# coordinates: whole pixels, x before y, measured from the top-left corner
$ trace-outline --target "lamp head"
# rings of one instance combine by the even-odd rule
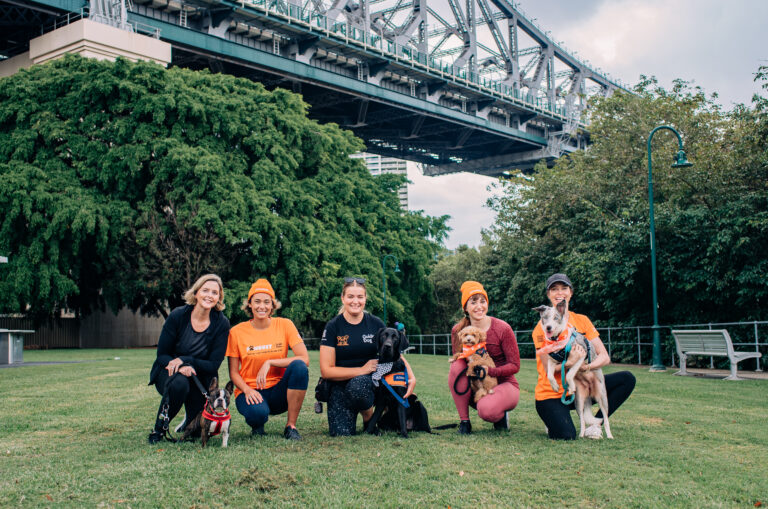
[[[677,153],[675,161],[671,166],[673,168],[680,168],[693,166],[693,164],[688,161],[684,150],[680,149]]]
[[[395,273],[399,273],[400,272],[399,265],[399,264],[396,260],[396,265],[394,271]]]

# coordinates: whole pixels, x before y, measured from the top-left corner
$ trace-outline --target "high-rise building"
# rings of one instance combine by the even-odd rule
[[[378,175],[392,173],[406,175],[407,171],[406,161],[404,160],[367,153],[366,152],[354,154],[350,157],[358,159],[363,159],[364,163],[372,175]],[[398,191],[398,196],[402,210],[408,210],[408,197],[407,184],[403,184]]]

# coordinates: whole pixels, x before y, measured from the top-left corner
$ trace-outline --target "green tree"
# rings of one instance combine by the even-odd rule
[[[307,107],[297,95],[280,89],[268,93],[261,84],[228,76],[119,60],[113,63],[68,56],[61,60],[25,70],[0,82],[0,209],[4,210],[0,227],[0,251],[11,256],[0,285],[0,309],[47,315],[64,306],[83,312],[107,305],[159,312],[180,302],[181,294],[201,273],[216,272],[226,280],[228,312],[236,320],[243,317],[237,309],[252,281],[261,276],[270,278],[290,317],[304,330],[315,333],[337,308],[342,277],[361,274],[369,279],[370,309],[381,309],[381,256],[385,253],[397,254],[404,272],[389,281],[391,316],[417,329],[415,303],[432,297],[427,275],[446,230],[445,219],[400,211],[394,190],[404,179],[371,176],[360,162],[347,157],[363,148],[360,141],[334,124],[321,125],[306,118]]]
[[[660,308],[660,321],[667,324],[767,318],[768,289],[764,283],[768,272],[768,172],[766,116],[768,112],[765,99],[757,96],[753,108],[742,106],[725,113],[699,89],[678,80],[669,92],[650,79],[643,79],[633,93],[619,93],[593,103],[590,128],[591,144],[589,150],[561,158],[551,170],[540,164],[533,175],[511,179],[504,184],[504,194],[491,202],[498,215],[492,233],[484,277],[491,299],[501,303],[498,315],[519,327],[532,326],[537,319],[529,309],[545,300],[543,282],[551,272],[567,272],[575,284],[574,308],[600,322],[614,324],[651,324],[651,298],[646,143],[650,130],[661,124],[673,125],[682,135],[692,168],[672,169],[670,165],[678,147],[672,134],[661,130],[653,139],[653,168]]]

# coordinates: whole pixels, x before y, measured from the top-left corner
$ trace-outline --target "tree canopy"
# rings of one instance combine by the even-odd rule
[[[677,150],[677,138],[669,131],[659,131],[653,138],[653,172],[660,315],[663,324],[762,319],[768,318],[768,170],[768,99],[756,97],[752,108],[741,106],[725,113],[701,90],[680,81],[667,91],[652,79],[642,79],[632,94],[619,92],[608,98],[598,99],[591,110],[590,148],[559,159],[552,169],[540,164],[533,173],[504,181],[502,195],[490,203],[499,216],[492,227],[482,275],[494,313],[521,328],[536,323],[530,308],[545,300],[543,283],[553,272],[567,272],[575,286],[573,308],[604,324],[647,325],[652,323],[647,154],[646,144],[650,131],[660,125],[671,125],[681,133],[689,160],[695,164],[689,168],[670,168]],[[764,68],[758,78],[766,80]]]
[[[360,141],[334,124],[321,125],[307,118],[307,106],[298,95],[279,89],[269,92],[260,84],[230,76],[119,60],[113,64],[69,55],[61,60],[36,66],[0,81],[0,253],[10,257],[0,280],[0,311],[48,315],[65,306],[83,313],[108,305],[115,310],[124,305],[151,313],[180,303],[183,291],[205,272],[219,273],[225,280],[227,312],[236,319],[250,283],[259,277],[269,277],[288,317],[304,330],[314,333],[337,311],[343,276],[367,277],[370,311],[382,312],[382,255],[393,254],[399,259],[401,272],[387,274],[389,317],[418,331],[417,303],[434,299],[427,275],[446,232],[446,219],[400,210],[395,190],[404,177],[372,177],[361,163],[347,156],[364,148]]]

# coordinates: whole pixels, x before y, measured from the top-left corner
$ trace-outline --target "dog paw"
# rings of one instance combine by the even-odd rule
[[[555,382],[556,383],[550,383],[551,387],[554,390],[552,391],[559,392],[560,390],[560,389],[559,385]]]

